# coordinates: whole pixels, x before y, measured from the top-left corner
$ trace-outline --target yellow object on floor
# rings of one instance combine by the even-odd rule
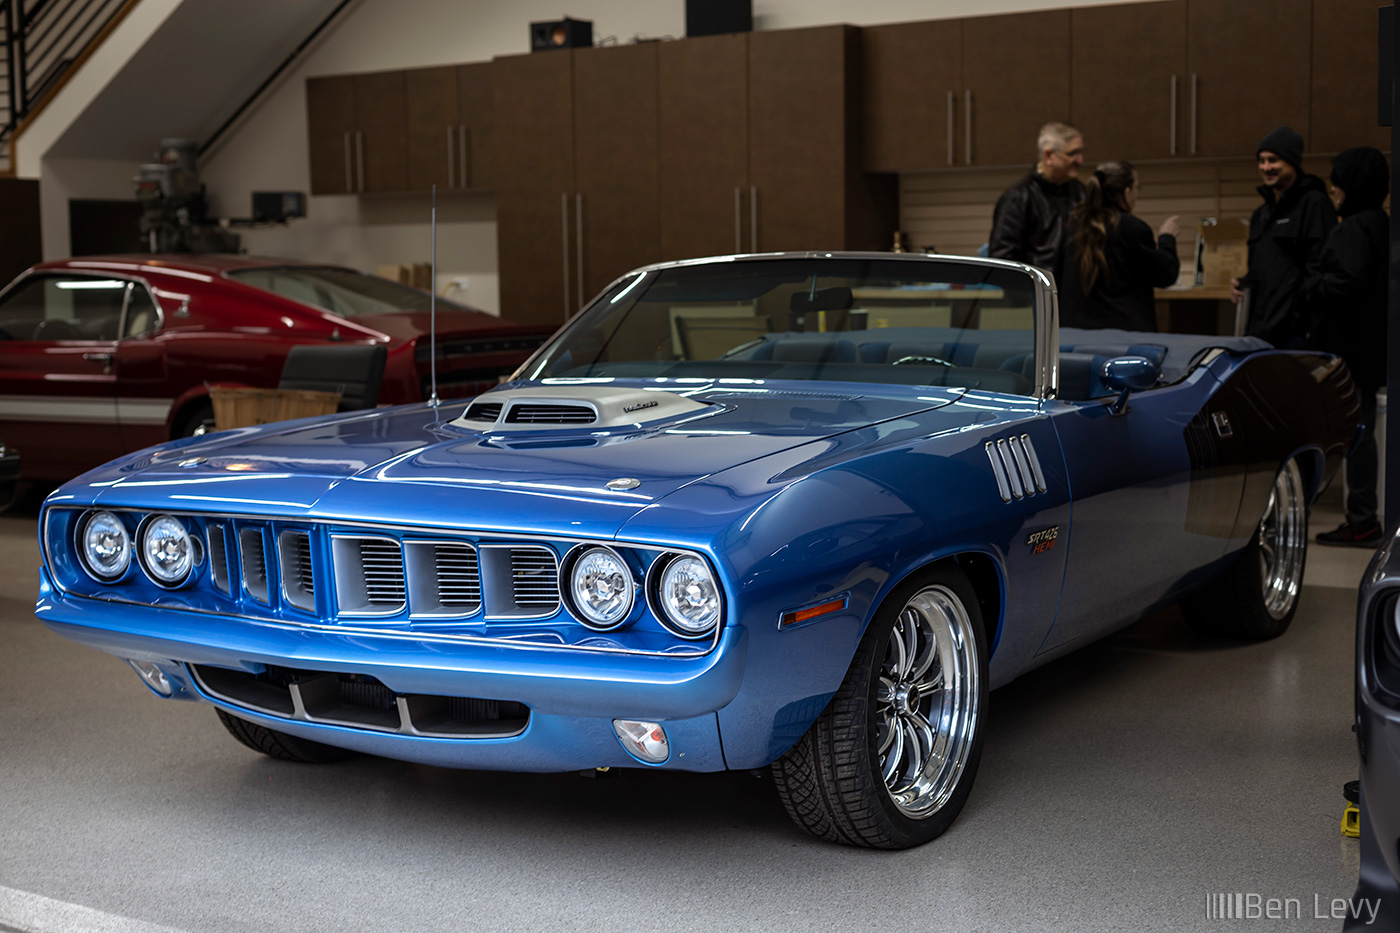
[[[1353,837],[1359,837],[1360,833],[1360,828],[1359,824],[1360,820],[1359,809],[1355,804],[1348,803],[1344,812],[1341,824],[1341,832],[1344,836]]]

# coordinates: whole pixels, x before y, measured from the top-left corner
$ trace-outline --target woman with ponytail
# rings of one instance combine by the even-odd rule
[[[1063,326],[1086,328],[1118,328],[1136,331],[1157,331],[1153,288],[1175,284],[1180,270],[1175,241],[1180,229],[1176,215],[1163,222],[1155,239],[1149,226],[1132,213],[1138,198],[1138,176],[1129,161],[1102,162],[1085,182],[1085,197],[1072,214],[1063,282],[1060,286],[1060,319]]]

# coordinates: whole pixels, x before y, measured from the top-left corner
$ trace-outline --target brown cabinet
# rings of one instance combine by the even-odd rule
[[[748,238],[748,35],[740,34],[701,37],[665,43],[658,48],[659,144],[659,235],[660,259],[667,260],[740,252]]]
[[[575,278],[579,282],[575,297],[581,305],[617,277],[637,266],[659,261],[658,94],[658,47],[654,42],[613,48],[590,48],[573,51],[574,80],[574,169],[578,236]]]
[[[1187,0],[1078,8],[1072,10],[1071,121],[1084,132],[1086,155],[1090,163],[1113,159],[1159,159],[1186,154],[1188,73],[1187,60]]]
[[[1303,136],[1307,148],[1312,149],[1309,118],[1312,9],[1313,0],[1189,0],[1187,154],[1205,157],[1253,156],[1259,140],[1278,125],[1289,125]]]
[[[573,51],[565,50],[497,58],[493,64],[493,106],[495,115],[496,189],[499,288],[502,316],[515,322],[561,324],[579,308],[575,278],[576,223],[573,134]]]
[[[1334,153],[1357,145],[1371,145],[1386,151],[1390,149],[1390,129],[1377,126],[1378,14],[1379,0],[1315,0],[1312,16],[1312,50],[1310,131],[1306,139],[1309,152]]]
[[[1036,160],[1036,136],[1041,125],[1052,120],[1070,119],[1070,10],[1054,11],[970,18],[962,20],[962,55],[964,90],[963,125],[970,135],[964,144],[964,163],[979,165],[1029,165]]]
[[[478,189],[490,189],[494,184],[494,129],[493,66],[491,62],[482,62],[457,66],[459,118],[461,122],[461,151],[462,186]]]
[[[308,128],[312,194],[335,194],[402,191],[408,188],[408,159],[405,82],[402,71],[307,79]]]
[[[887,172],[911,171],[950,167],[964,162],[965,150],[961,117],[964,95],[961,52],[962,24],[956,19],[866,27],[862,32],[863,111],[863,164],[868,171]]]
[[[459,112],[457,67],[452,66],[412,70],[405,73],[406,95],[408,163],[408,186],[410,190],[423,191],[435,185],[442,191],[465,186],[462,145],[464,134]]]
[[[892,176],[864,174],[861,167],[861,149],[856,127],[861,125],[860,92],[860,34],[854,27],[838,26],[754,33],[749,38],[749,113],[750,251],[772,251],[819,249],[887,249],[897,220],[897,180]]]

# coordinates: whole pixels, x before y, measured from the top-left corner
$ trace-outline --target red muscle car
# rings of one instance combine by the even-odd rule
[[[276,387],[288,349],[297,344],[384,344],[388,352],[379,403],[400,405],[429,396],[429,295],[425,292],[346,268],[258,257],[223,255],[86,257],[43,263],[25,272],[0,293],[0,437],[23,452],[22,477],[33,480],[64,480],[127,451],[198,432],[212,423],[209,383]],[[513,324],[476,309],[439,299],[437,303],[437,378],[440,397],[469,397],[493,386],[526,359],[553,329]]]

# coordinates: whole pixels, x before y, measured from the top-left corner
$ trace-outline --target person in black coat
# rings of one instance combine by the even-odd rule
[[[1389,248],[1389,219],[1382,206],[1388,194],[1390,171],[1383,153],[1365,145],[1334,155],[1330,178],[1341,221],[1332,227],[1307,271],[1299,297],[1309,331],[1309,346],[1342,356],[1351,371],[1360,396],[1364,434],[1346,462],[1346,521],[1336,530],[1316,535],[1318,543],[1368,547],[1377,547],[1382,537],[1377,494],[1378,452],[1374,433],[1377,389],[1386,382],[1388,252]]]
[[[1277,128],[1260,142],[1256,157],[1262,183],[1257,189],[1264,201],[1252,214],[1248,242],[1248,274],[1231,282],[1233,299],[1241,302],[1244,288],[1251,292],[1246,334],[1261,338],[1283,348],[1300,348],[1306,345],[1306,322],[1299,304],[1299,291],[1308,265],[1337,219],[1322,180],[1301,170],[1303,138],[1287,126]]]
[[[1058,281],[1062,274],[1065,230],[1070,212],[1083,197],[1084,185],[1077,179],[1083,159],[1084,144],[1081,132],[1069,124],[1053,122],[1040,127],[1037,142],[1040,158],[1027,175],[1004,192],[996,203],[988,246],[989,257],[1026,263],[1050,271]]]
[[[1157,331],[1153,287],[1165,287],[1176,282],[1180,268],[1175,241],[1180,229],[1176,215],[1165,219],[1155,238],[1149,225],[1132,214],[1138,198],[1138,179],[1134,167],[1127,161],[1101,163],[1085,184],[1085,198],[1073,211],[1063,280],[1060,286],[1060,321],[1065,326],[1081,328],[1118,328],[1136,331]]]

